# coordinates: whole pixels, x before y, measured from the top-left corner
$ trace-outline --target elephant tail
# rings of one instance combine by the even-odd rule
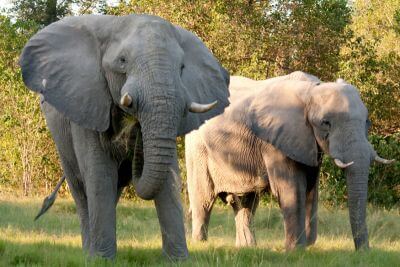
[[[35,221],[41,217],[42,215],[48,211],[55,201],[58,192],[61,186],[65,180],[65,175],[63,175],[61,179],[58,182],[55,188],[51,194],[44,199],[42,205],[41,209],[34,219],[34,221]]]

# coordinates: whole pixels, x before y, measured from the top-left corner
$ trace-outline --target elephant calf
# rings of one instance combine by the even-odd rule
[[[250,226],[258,203],[259,191],[270,191],[276,196],[283,214],[286,240],[286,249],[291,250],[298,246],[305,246],[315,243],[317,235],[318,179],[322,153],[330,155],[338,166],[344,169],[347,179],[350,222],[356,249],[369,247],[366,221],[366,209],[369,166],[374,159],[384,163],[390,162],[379,157],[367,139],[368,113],[355,87],[341,80],[334,83],[322,83],[316,77],[300,72],[295,72],[288,75],[263,81],[255,81],[242,77],[231,77],[230,92],[231,105],[220,115],[211,119],[196,131],[186,136],[187,181],[192,219],[192,237],[196,240],[206,240],[209,220],[214,201],[218,196],[231,205],[235,213],[236,229],[236,246],[256,245],[256,241]]]

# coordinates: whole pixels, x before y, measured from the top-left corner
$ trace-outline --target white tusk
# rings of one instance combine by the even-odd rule
[[[44,79],[42,81],[42,85],[44,89],[46,89],[47,81],[48,80]]]
[[[339,77],[336,81],[336,83],[346,83],[346,81],[344,79],[340,78]]]
[[[218,101],[215,101],[209,104],[200,104],[195,102],[191,102],[190,106],[189,107],[189,111],[193,113],[203,113],[208,111],[215,107],[217,105]]]
[[[379,157],[377,154],[375,157],[375,161],[381,163],[386,164],[390,164],[394,162],[396,160],[394,159],[389,160]]]
[[[131,96],[127,93],[125,93],[121,98],[120,103],[122,106],[129,107],[132,103],[133,101]]]
[[[335,158],[334,161],[337,166],[341,168],[345,168],[355,163],[353,162],[355,161],[352,161],[348,163],[344,163],[340,160]]]

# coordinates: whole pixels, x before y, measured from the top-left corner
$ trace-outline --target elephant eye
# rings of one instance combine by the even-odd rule
[[[180,69],[180,76],[182,76],[183,70],[185,67],[183,63]]]
[[[324,127],[328,128],[328,130],[331,126],[331,124],[328,120],[324,119],[322,120],[321,121],[321,126]]]
[[[123,64],[127,63],[126,62],[126,58],[123,56],[122,55],[119,59],[119,62]]]

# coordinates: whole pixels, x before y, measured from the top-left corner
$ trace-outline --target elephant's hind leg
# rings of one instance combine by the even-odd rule
[[[251,192],[241,197],[233,196],[233,200],[231,203],[235,213],[236,235],[236,246],[240,247],[245,246],[256,246],[256,241],[253,226],[253,218],[259,202],[259,195],[255,192]]]
[[[72,196],[75,202],[78,215],[80,221],[82,244],[82,246],[85,251],[89,252],[90,247],[89,222],[89,218],[87,198],[85,192],[85,187],[82,181],[82,177],[80,176],[79,171],[77,167],[78,165],[76,162],[72,164],[64,155],[65,154],[60,154],[60,159],[62,166],[64,172],[66,176],[68,185],[71,191]]]
[[[208,228],[211,212],[215,198],[209,198],[211,199],[203,200],[203,202],[198,201],[197,200],[196,205],[191,206],[192,220],[192,236],[193,240],[200,241],[206,241],[208,238]]]
[[[213,185],[208,168],[207,150],[200,140],[202,139],[195,133],[192,133],[186,136],[186,155],[187,177],[187,181],[188,191],[192,221],[192,239],[198,241],[206,241],[208,237],[208,227],[211,211],[214,203],[217,196],[213,190]]]
[[[73,147],[73,141],[70,126],[70,122],[53,107],[46,102],[42,102],[41,107],[45,116],[47,125],[51,133],[57,148],[63,171],[66,177],[67,182],[76,205],[78,215],[80,222],[82,242],[82,246],[84,250],[89,251],[90,244],[89,229],[89,218],[87,200],[85,192],[85,186],[82,179]]]

